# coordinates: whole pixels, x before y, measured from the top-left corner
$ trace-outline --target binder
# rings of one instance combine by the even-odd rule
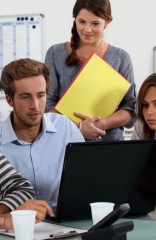
[[[72,120],[76,122],[80,122],[81,120],[75,116],[74,117],[74,112],[78,112],[91,117],[99,116],[102,117],[106,117],[112,114],[117,108],[119,104],[131,85],[127,80],[110,65],[100,57],[97,54],[93,53],[78,73],[64,94],[55,107],[57,111],[67,116]]]

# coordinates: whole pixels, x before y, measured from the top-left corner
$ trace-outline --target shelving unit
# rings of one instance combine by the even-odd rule
[[[124,128],[124,136],[125,140],[131,140],[132,135],[134,130],[134,127],[130,128],[131,129]]]

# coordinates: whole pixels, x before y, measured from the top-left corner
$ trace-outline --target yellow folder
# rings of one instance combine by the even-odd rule
[[[74,116],[74,112],[82,113],[88,116],[93,117],[99,116],[102,117],[106,117],[110,115],[115,111],[119,104],[131,85],[126,79],[94,52],[78,73],[64,94],[55,107],[57,111],[67,116],[72,120],[76,122],[80,122],[82,120]]]

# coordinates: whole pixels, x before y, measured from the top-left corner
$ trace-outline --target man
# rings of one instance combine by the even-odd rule
[[[69,142],[84,141],[84,138],[74,123],[73,123],[66,117],[60,114],[54,113],[45,113],[46,97],[50,83],[50,74],[48,69],[45,64],[31,59],[21,59],[12,62],[4,67],[1,77],[1,82],[3,86],[8,104],[13,107],[13,111],[7,120],[0,123],[0,149],[2,152],[9,160],[14,167],[19,172],[32,183],[37,197],[37,199],[45,199],[52,205],[56,204],[57,200],[62,170],[66,144]]]
[[[12,222],[11,215],[6,213],[8,213],[13,210],[17,209],[26,210],[26,209],[33,210],[37,211],[36,220],[36,222],[43,220],[47,212],[50,216],[54,216],[51,208],[47,203],[46,201],[32,200],[35,196],[33,189],[29,182],[25,179],[18,173],[15,171],[11,165],[4,156],[0,153],[0,229],[3,228],[12,228]]]

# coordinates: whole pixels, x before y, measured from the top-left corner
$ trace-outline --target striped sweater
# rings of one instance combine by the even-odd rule
[[[2,203],[9,207],[12,210],[16,209],[18,207],[22,204],[27,200],[29,199],[33,199],[35,197],[33,189],[31,185],[28,180],[25,179],[18,173],[16,171],[2,154],[0,152],[0,203]]]

